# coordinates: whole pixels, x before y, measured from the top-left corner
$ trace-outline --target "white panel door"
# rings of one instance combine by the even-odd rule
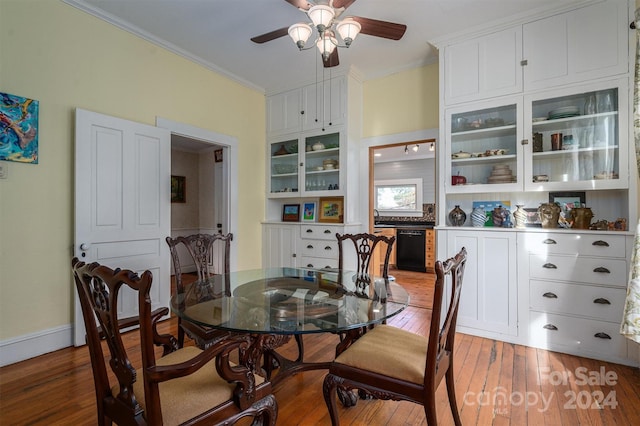
[[[170,291],[170,262],[168,248],[164,240],[170,233],[170,134],[168,130],[77,109],[76,113],[75,204],[75,234],[74,255],[86,262],[96,261],[110,267],[131,269],[140,273],[147,269],[153,272],[152,300],[153,308],[169,305]],[[119,301],[119,315],[124,318],[138,313],[137,297],[131,292],[123,292]],[[74,337],[76,346],[83,345],[85,341],[85,330],[79,301],[76,293],[75,302]]]

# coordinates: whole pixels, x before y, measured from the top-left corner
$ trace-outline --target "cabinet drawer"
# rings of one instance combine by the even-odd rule
[[[337,241],[336,237],[336,233],[341,232],[344,228],[340,226],[330,226],[308,225],[303,225],[300,227],[301,233],[301,237],[303,240],[308,239],[333,240]]]
[[[302,256],[300,262],[299,266],[305,268],[321,269],[332,268],[338,268],[338,260],[336,259],[322,258],[306,256]]]
[[[568,233],[564,234],[554,233],[530,233],[525,236],[525,249],[530,252],[556,254],[584,255],[588,256],[609,257],[618,257],[622,258],[626,257],[626,250],[625,237],[621,235],[585,234],[578,234]]]
[[[612,322],[616,322],[621,319],[626,293],[624,289],[562,283],[539,281],[530,281],[530,307],[537,311],[564,313],[591,317],[595,319]]]
[[[301,252],[303,256],[325,258],[332,258],[337,259],[339,254],[338,244],[337,241],[309,240],[302,240]]]
[[[530,277],[534,278],[558,281],[569,281],[589,283],[593,284],[612,285],[626,288],[626,279],[628,270],[626,261],[618,259],[594,258],[587,258],[571,256],[542,255],[530,254]]]
[[[535,311],[530,311],[530,324],[529,329],[530,343],[534,346],[550,349],[568,349],[575,353],[584,353],[608,355],[620,357],[626,357],[626,339],[619,332],[620,324],[565,316]]]

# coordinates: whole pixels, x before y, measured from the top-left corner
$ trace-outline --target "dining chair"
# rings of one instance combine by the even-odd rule
[[[185,294],[185,278],[182,273],[187,261],[181,261],[180,253],[185,251],[189,256],[183,255],[181,259],[188,259],[195,266],[196,279],[202,281],[207,279],[216,274],[227,274],[231,271],[229,262],[230,254],[230,244],[233,239],[233,234],[204,234],[200,233],[186,236],[180,236],[175,238],[167,237],[166,241],[169,247],[174,267],[176,290],[176,294]],[[203,348],[229,336],[229,332],[218,330],[193,323],[178,318],[178,341],[179,347],[183,347],[185,334],[195,342],[198,347]],[[222,264],[222,270],[216,270],[210,263],[214,257],[214,251],[216,247],[221,248]],[[203,303],[209,298],[214,298],[216,294],[200,295]],[[229,295],[230,289],[226,286],[222,290]]]
[[[248,368],[230,363],[230,352],[244,348],[249,344],[247,337],[235,336],[202,350],[194,346],[179,348],[176,338],[169,334],[159,334],[157,327],[159,320],[169,312],[167,307],[151,310],[151,298],[152,272],[146,271],[140,275],[130,270],[114,269],[95,263],[87,264],[74,257],[72,267],[87,333],[87,340],[93,372],[99,425],[109,425],[113,422],[122,425],[232,424],[249,417],[257,424],[275,425],[277,416],[277,404],[272,392],[271,383],[253,373]],[[120,291],[124,290],[138,292],[138,316],[124,319],[118,319],[118,304]],[[130,354],[124,342],[132,342],[130,335],[125,336],[122,329],[128,329],[138,324],[140,329],[126,332],[139,334],[139,343]],[[138,370],[134,366],[133,354],[142,359]],[[162,356],[157,358],[154,346],[163,346]],[[106,346],[109,354],[102,352]],[[110,376],[116,379],[110,383]]]
[[[371,329],[339,354],[331,365],[323,383],[323,393],[333,426],[339,425],[336,398],[336,392],[345,406],[353,406],[357,400],[355,394],[349,390],[355,389],[382,400],[403,400],[423,405],[428,425],[437,425],[435,392],[445,376],[449,403],[455,425],[461,425],[456,399],[453,364],[455,331],[459,301],[467,254],[464,247],[455,256],[444,261],[437,261],[435,266],[436,276],[433,305],[428,337],[420,335],[388,325],[379,325]],[[445,291],[451,294],[444,300]]]
[[[339,261],[338,268],[342,270],[345,266],[345,253],[346,249],[343,245],[345,241],[351,241],[357,257],[355,279],[357,288],[361,289],[372,283],[372,278],[379,273],[382,279],[389,279],[389,262],[395,240],[395,236],[391,236],[377,235],[368,233],[350,234],[342,234],[336,233],[336,237],[338,241]],[[386,249],[381,274],[378,266],[370,264],[374,253],[379,243],[384,243]]]

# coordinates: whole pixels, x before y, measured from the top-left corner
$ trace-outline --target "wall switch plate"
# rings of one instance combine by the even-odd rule
[[[8,165],[2,162],[0,162],[0,179],[6,179],[8,174]]]

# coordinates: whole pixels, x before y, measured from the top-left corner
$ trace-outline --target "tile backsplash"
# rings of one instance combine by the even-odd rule
[[[383,218],[387,221],[409,222],[407,223],[416,222],[435,222],[436,218],[435,207],[435,203],[428,203],[423,205],[423,215],[415,217],[401,216],[386,216]]]

